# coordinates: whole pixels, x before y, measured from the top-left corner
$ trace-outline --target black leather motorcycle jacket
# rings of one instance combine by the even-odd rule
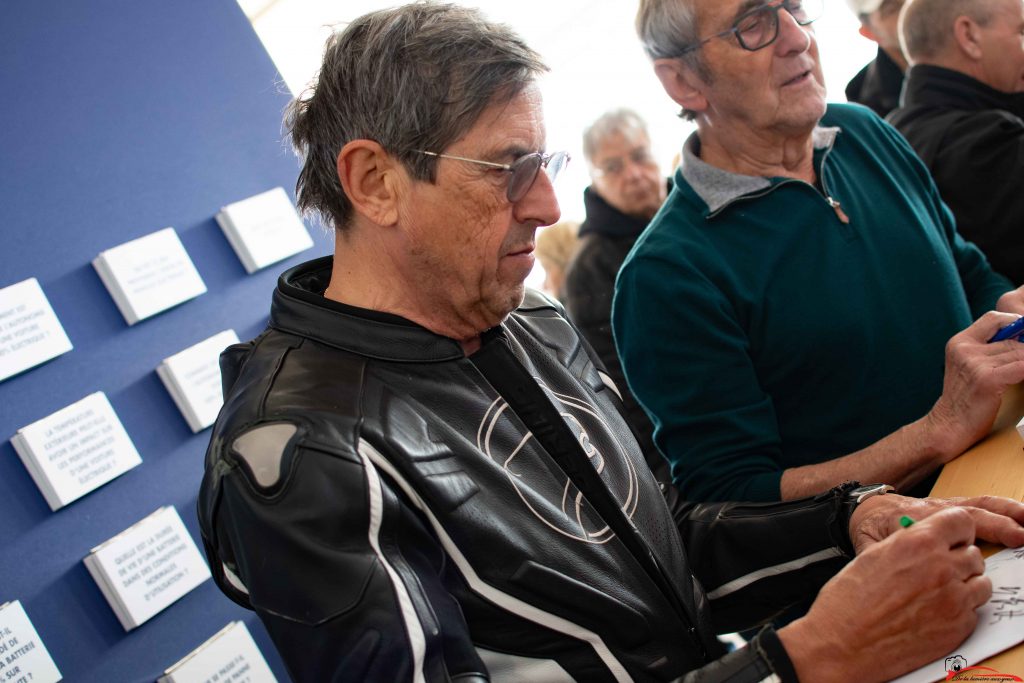
[[[627,425],[614,387],[557,304],[536,293],[484,338],[481,351],[466,358],[459,344],[396,316],[344,306],[321,297],[331,275],[330,257],[294,267],[279,279],[268,329],[254,341],[230,347],[221,358],[226,402],[213,430],[198,506],[203,539],[215,580],[229,597],[259,614],[296,681],[732,681],[794,681],[795,672],[774,631],[767,627],[746,647],[728,654],[713,635],[757,625],[817,591],[852,555],[839,490],[805,501],[764,505],[685,503],[660,491]],[[477,357],[486,352],[525,370],[555,408],[616,502],[644,552],[624,542],[556,461],[501,394]]]

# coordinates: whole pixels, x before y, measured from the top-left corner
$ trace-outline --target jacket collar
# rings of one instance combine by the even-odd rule
[[[583,237],[588,234],[593,233],[613,238],[626,238],[638,236],[646,227],[650,223],[648,219],[627,215],[611,205],[590,186],[584,189],[585,219],[580,227],[579,236]],[[666,181],[671,190],[671,181]]]
[[[695,131],[686,141],[683,148],[680,165],[680,173],[693,190],[708,207],[708,214],[713,214],[737,198],[770,188],[774,184],[771,178],[738,174],[708,164],[699,157],[700,149],[699,135]],[[825,127],[818,125],[812,130],[813,149],[825,149],[832,146],[837,136],[842,130],[838,127]]]
[[[846,89],[846,94],[849,101],[864,104],[883,117],[900,105],[901,92],[904,82],[904,74],[902,68],[879,46],[875,59],[851,80]]]
[[[933,65],[921,64],[913,67],[909,70],[905,87],[903,107],[911,107],[917,105],[936,105],[948,108],[971,111],[992,110],[1005,110],[1019,117],[1024,117],[1024,93],[1004,93],[960,72]]]
[[[322,343],[374,359],[402,362],[441,362],[464,358],[463,349],[457,341],[436,334],[402,317],[347,305],[324,298],[323,294],[331,278],[333,257],[328,256],[301,264],[286,271],[280,276],[271,307],[270,326],[283,331],[314,339]]]

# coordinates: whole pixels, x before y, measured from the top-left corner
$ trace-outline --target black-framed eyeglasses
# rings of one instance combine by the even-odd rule
[[[414,152],[435,157],[468,162],[503,170],[510,174],[506,195],[509,203],[515,203],[522,199],[533,185],[540,169],[544,168],[547,175],[553,181],[569,162],[570,156],[567,152],[559,151],[546,154],[541,152],[536,152],[524,155],[515,160],[510,164],[504,164],[421,150],[413,150]]]
[[[781,0],[762,5],[740,15],[729,29],[704,38],[686,47],[675,56],[680,57],[701,47],[712,39],[735,35],[740,47],[749,51],[759,50],[771,44],[777,39],[779,31],[779,12],[784,8],[800,26],[805,26],[820,18],[823,12],[823,0]]]

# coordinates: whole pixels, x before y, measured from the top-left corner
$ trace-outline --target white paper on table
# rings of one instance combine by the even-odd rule
[[[967,667],[979,665],[982,661],[1024,641],[1024,548],[1004,550],[986,559],[986,574],[992,581],[993,595],[989,602],[978,610],[979,620],[975,630],[967,640],[946,656],[897,679],[892,683],[933,683],[947,678],[946,659],[950,657],[963,656]]]

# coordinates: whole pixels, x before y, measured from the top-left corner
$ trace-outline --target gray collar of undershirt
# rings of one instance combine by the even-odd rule
[[[695,131],[684,144],[681,157],[680,168],[683,177],[697,194],[707,205],[710,213],[714,213],[738,197],[769,188],[772,184],[769,178],[734,173],[712,166],[699,158],[700,144],[699,136]],[[836,137],[842,130],[838,127],[829,127],[815,126],[812,135],[814,149],[823,149],[833,145]]]

